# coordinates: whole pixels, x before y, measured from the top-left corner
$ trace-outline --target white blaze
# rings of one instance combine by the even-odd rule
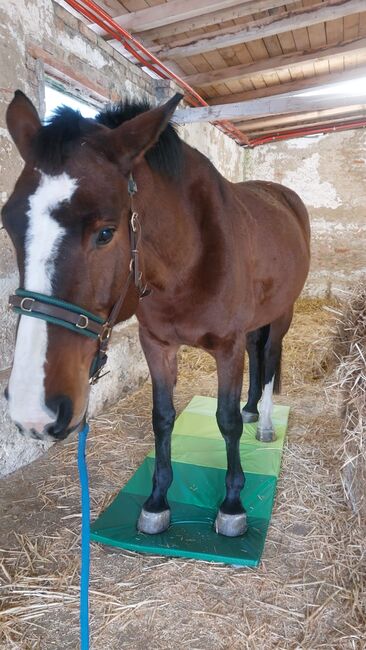
[[[60,244],[66,232],[51,216],[51,212],[64,201],[70,200],[77,186],[77,182],[65,173],[55,176],[50,176],[42,173],[40,183],[34,194],[29,198],[28,223],[25,244],[25,270],[24,289],[52,296],[52,283],[54,272],[54,264]],[[45,406],[45,390],[44,385],[47,344],[47,322],[27,316],[20,316],[13,366],[9,384],[9,409],[11,418],[27,429],[35,428],[40,434],[44,427],[54,420],[54,414]]]

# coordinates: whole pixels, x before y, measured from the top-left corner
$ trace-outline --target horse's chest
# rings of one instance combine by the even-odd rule
[[[184,305],[172,302],[168,304],[148,305],[147,301],[137,314],[140,324],[148,329],[150,333],[158,339],[172,344],[187,345],[212,349],[218,340],[226,337],[233,328],[233,323],[225,309],[215,302],[208,305],[191,300]]]

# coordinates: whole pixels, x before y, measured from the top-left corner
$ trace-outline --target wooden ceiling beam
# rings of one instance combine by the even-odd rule
[[[113,20],[130,32],[134,33],[167,25],[181,21],[212,13],[217,10],[221,10],[235,6],[243,3],[243,0],[199,0],[171,0],[170,2],[157,5],[114,17]],[[96,25],[91,25],[91,29],[101,36],[105,34],[104,30]],[[249,4],[256,4],[252,2]]]
[[[286,93],[294,93],[319,87],[324,87],[343,82],[355,80],[366,75],[366,65],[361,65],[343,72],[328,74],[300,79],[285,83],[270,86],[234,94],[218,96],[206,99],[209,105],[232,103],[276,95]]]
[[[365,10],[365,0],[326,0],[321,3],[295,10],[269,16],[249,23],[245,25],[236,25],[220,30],[215,31],[203,36],[190,37],[176,42],[172,46],[168,44],[164,45],[157,45],[150,47],[151,51],[162,60],[173,59],[192,56],[214,50],[229,47],[306,27],[344,17],[352,14],[361,12]]]
[[[310,109],[315,111],[366,104],[366,94],[348,96],[341,93],[322,96],[312,96],[294,95],[290,92],[282,95],[267,98],[263,98],[230,104],[226,104],[213,106],[181,109],[176,111],[173,118],[176,123],[185,124],[200,122],[208,122],[222,120],[240,120],[243,116],[247,120],[255,119],[262,116],[275,115],[280,115],[305,112]]]
[[[247,0],[247,2],[242,2],[237,5],[225,8],[221,7],[220,10],[210,12],[166,25],[160,25],[153,29],[149,27],[135,31],[143,32],[144,42],[150,43],[157,39],[167,38],[185,32],[191,33],[194,30],[201,29],[233,20],[252,15],[252,14],[270,10],[283,6],[285,0]],[[290,0],[289,5],[296,0]]]
[[[366,38],[358,38],[343,42],[335,46],[328,46],[310,50],[293,52],[247,64],[241,64],[211,71],[192,74],[184,77],[184,80],[193,87],[202,87],[213,84],[236,80],[245,79],[258,74],[274,72],[294,66],[302,65],[309,62],[315,63],[338,56],[343,56],[349,53],[356,54],[366,53]]]

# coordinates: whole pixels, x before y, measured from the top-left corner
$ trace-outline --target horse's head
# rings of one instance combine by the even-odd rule
[[[4,225],[15,247],[20,278],[20,287],[26,291],[55,297],[59,300],[77,305],[105,321],[116,303],[127,281],[131,256],[128,218],[130,207],[128,179],[133,169],[157,140],[169,121],[182,95],[177,95],[164,106],[147,111],[112,129],[64,108],[47,126],[42,126],[35,108],[23,93],[17,91],[7,111],[8,130],[26,164],[2,213]],[[90,368],[98,346],[98,341],[49,321],[21,314],[19,318],[13,366],[7,391],[10,415],[20,430],[40,439],[50,436],[61,440],[83,421],[88,401]],[[116,321],[126,319],[136,311],[138,300],[136,288],[132,285],[129,289]]]

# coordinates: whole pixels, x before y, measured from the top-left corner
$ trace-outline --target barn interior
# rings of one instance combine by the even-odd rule
[[[78,102],[79,109],[93,112],[126,96],[159,104],[178,91],[184,92],[184,103],[174,118],[181,138],[204,153],[232,183],[255,179],[280,182],[298,192],[310,211],[312,231],[312,258],[310,274],[296,308],[294,322],[285,342],[283,390],[276,400],[291,407],[289,431],[269,535],[260,569],[240,569],[217,564],[140,555],[96,545],[92,546],[91,615],[91,648],[205,648],[360,649],[366,646],[366,591],[364,530],[360,511],[349,509],[342,481],[344,458],[340,385],[330,357],[342,304],[365,279],[366,83],[366,9],[364,0],[306,0],[285,3],[280,0],[166,0],[36,0],[12,1],[0,5],[0,168],[0,205],[6,203],[23,164],[5,126],[5,111],[17,87],[29,96],[43,117],[58,103]],[[10,420],[3,395],[11,368],[16,320],[7,307],[8,296],[19,283],[13,247],[5,231],[0,229],[0,395],[0,468],[1,486],[0,575],[0,647],[21,649],[78,648],[80,501],[76,462],[77,437],[52,447],[20,437]],[[88,452],[93,519],[106,507],[152,447],[151,388],[146,363],[139,345],[137,324],[134,319],[120,325],[113,334],[108,374],[92,392],[90,405],[91,429]],[[215,362],[201,351],[185,348],[181,350],[175,407],[179,413],[195,394],[216,395]]]

